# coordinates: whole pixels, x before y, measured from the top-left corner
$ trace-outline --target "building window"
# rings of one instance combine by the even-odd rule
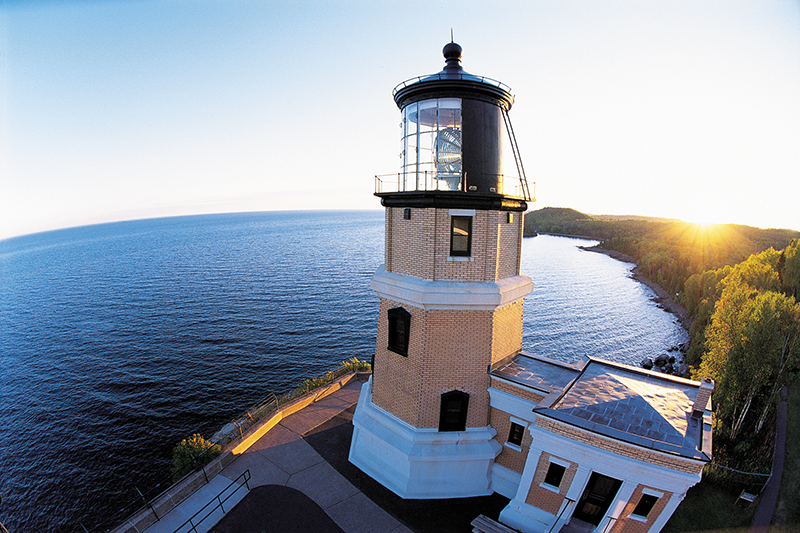
[[[451,216],[451,231],[450,256],[471,256],[471,245],[472,217],[468,216]]]
[[[560,485],[567,467],[551,462],[544,480],[544,483],[553,487],[558,488]]]
[[[521,446],[522,440],[524,433],[525,427],[519,424],[512,422],[507,442],[517,446]]]
[[[641,497],[632,514],[641,517],[647,517],[655,505],[659,498],[653,495],[643,494]]]
[[[409,312],[401,307],[388,310],[388,349],[404,356],[408,356],[410,320],[411,316]]]
[[[466,427],[466,422],[469,399],[469,394],[459,391],[452,391],[441,395],[441,402],[439,431],[464,431]]]

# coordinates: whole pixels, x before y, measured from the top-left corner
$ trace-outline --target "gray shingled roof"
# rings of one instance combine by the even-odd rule
[[[533,409],[536,413],[609,437],[633,444],[697,459],[708,460],[711,450],[702,450],[703,418],[692,418],[692,411],[699,387],[699,383],[592,358],[581,365],[573,366],[521,353],[507,364],[491,374],[540,391],[549,392],[550,396]]]

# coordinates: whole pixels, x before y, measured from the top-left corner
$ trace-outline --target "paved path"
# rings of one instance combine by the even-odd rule
[[[269,487],[277,499],[270,508],[289,511],[295,506],[307,506],[309,502],[300,496],[304,496],[319,507],[344,533],[412,533],[406,527],[374,503],[341,475],[314,450],[301,436],[326,422],[357,403],[362,382],[353,381],[340,390],[284,419],[226,468],[220,474],[232,480],[248,468],[251,474],[250,487]],[[261,496],[247,496],[244,501],[261,498],[263,506],[252,503],[239,505],[226,515],[212,531],[220,533],[235,531],[243,533],[282,530],[259,526],[265,515],[263,511],[269,502]],[[299,531],[317,531],[316,527],[323,527],[325,521],[306,514],[297,517],[310,520]],[[273,486],[287,487],[296,491],[281,491]],[[257,514],[251,509],[262,509]],[[245,529],[243,524],[251,524]]]
[[[374,503],[342,476],[301,437],[357,404],[362,382],[353,380],[343,388],[285,418],[231,463],[206,485],[160,520],[147,529],[145,533],[171,533],[247,469],[250,473],[249,492],[243,488],[225,505],[226,515],[219,510],[198,528],[198,533],[215,532],[259,533],[273,531],[312,531],[326,533],[412,533],[409,529]]]
[[[784,464],[787,417],[788,408],[787,403],[787,391],[785,387],[781,390],[781,401],[778,407],[776,424],[777,428],[774,455],[772,469],[773,474],[770,478],[761,495],[760,500],[750,531],[752,533],[763,533],[767,532],[777,505],[779,491],[781,483]]]
[[[351,421],[363,382],[355,380],[336,392],[283,419],[187,501],[147,529],[145,533],[174,533],[176,527],[217,495],[220,486],[226,486],[246,470],[250,471],[249,492],[243,487],[236,495],[237,506],[225,505],[226,515],[218,511],[197,529],[198,533],[261,533],[275,531],[286,532],[355,533],[449,533],[471,531],[470,522],[481,513],[495,519],[509,500],[499,495],[470,498],[426,500],[403,500],[349,463],[348,457],[353,428]]]

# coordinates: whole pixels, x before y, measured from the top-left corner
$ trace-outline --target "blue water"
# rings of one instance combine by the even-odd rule
[[[169,469],[173,444],[194,432],[209,436],[245,407],[270,392],[285,393],[304,378],[319,375],[353,356],[369,360],[374,349],[378,303],[368,281],[383,259],[383,212],[278,212],[195,216],[126,222],[62,230],[0,241],[0,511],[0,521],[11,531],[104,531],[142,503],[136,491],[153,492]],[[631,265],[576,248],[587,241],[542,236],[524,241],[522,268],[537,285],[525,303],[524,346],[529,351],[570,362],[586,354],[634,364],[686,340],[686,334],[671,316],[655,305],[653,292],[629,278]]]

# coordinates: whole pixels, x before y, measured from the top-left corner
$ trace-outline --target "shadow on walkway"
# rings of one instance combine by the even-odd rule
[[[348,461],[349,450],[353,431],[352,418],[356,406],[352,406],[327,422],[303,435],[304,440],[310,444],[319,454],[345,478],[380,507],[396,518],[411,530],[417,533],[439,533],[456,532],[461,533],[473,530],[470,524],[480,513],[497,521],[500,512],[510,500],[496,493],[490,496],[467,498],[427,500],[404,500],[368,476]]]
[[[258,533],[269,532],[302,533],[312,532],[319,533],[345,533],[328,515],[322,508],[307,496],[298,490],[280,485],[267,485],[253,488],[236,507],[236,512],[231,512],[226,515],[211,529],[211,533]]]

